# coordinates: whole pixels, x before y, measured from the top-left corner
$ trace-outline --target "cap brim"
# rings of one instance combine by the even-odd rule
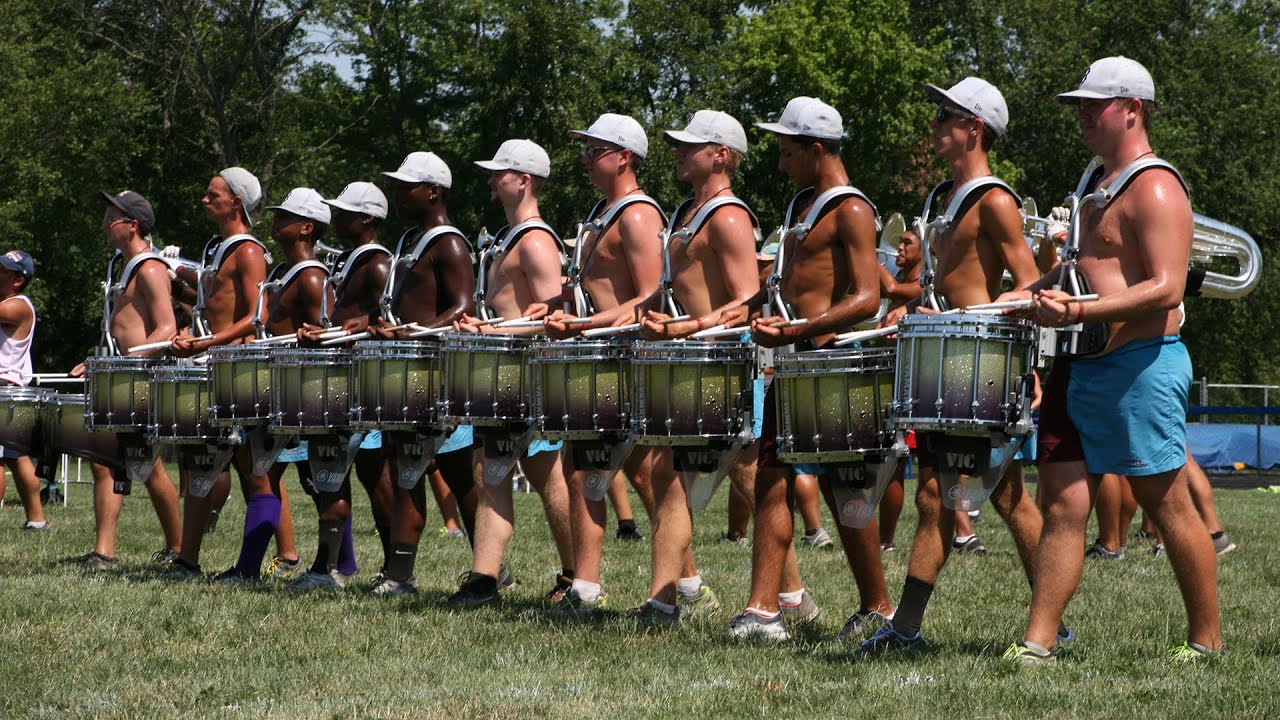
[[[1115,96],[1088,90],[1079,89],[1070,92],[1059,94],[1055,97],[1060,101],[1065,102],[1070,102],[1087,99],[1095,99],[1099,100],[1106,99],[1114,99]]]
[[[799,135],[799,133],[779,123],[764,123],[758,122],[754,125],[760,129],[780,135],[793,136]]]
[[[362,211],[354,206],[335,200],[324,199],[322,200],[325,204],[338,209],[351,212],[361,213]]]
[[[963,109],[963,106],[952,96],[945,90],[933,84],[926,84],[924,87],[926,96],[929,100],[938,104],[949,103]]]
[[[398,181],[409,183],[416,183],[423,182],[415,177],[396,171],[382,171],[380,174]]]
[[[510,168],[494,161],[490,160],[486,161],[473,161],[474,164],[486,170],[493,171],[509,170]]]
[[[713,141],[700,137],[692,133],[682,130],[666,130],[663,135],[670,141],[679,143],[694,144],[711,144]]]

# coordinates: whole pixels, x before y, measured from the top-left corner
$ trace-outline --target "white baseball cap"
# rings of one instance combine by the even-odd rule
[[[427,183],[450,189],[452,181],[452,174],[446,163],[434,153],[428,152],[413,152],[406,157],[397,171],[393,172],[382,171],[382,175],[407,183]]]
[[[319,192],[311,188],[301,187],[292,189],[281,205],[271,206],[264,209],[270,210],[285,211],[297,216],[328,225],[331,221],[330,209]]]
[[[1155,92],[1153,79],[1145,67],[1136,61],[1120,56],[1099,59],[1093,63],[1082,77],[1077,90],[1057,95],[1058,100],[1068,102],[1083,99],[1135,98],[1155,102]]]
[[[570,131],[569,136],[575,139],[591,138],[611,143],[631,151],[642,158],[647,157],[648,145],[647,135],[640,124],[629,116],[611,113],[604,113],[588,129]]]
[[[785,108],[779,121],[775,123],[755,123],[756,127],[781,135],[792,136],[803,136],[821,139],[840,140],[844,135],[843,121],[838,111],[817,98],[801,96],[789,101]]]
[[[373,183],[359,181],[348,184],[335,200],[324,200],[325,204],[339,209],[385,219],[388,211],[388,202],[384,193]]]
[[[932,84],[925,85],[926,96],[940,105],[950,103],[972,114],[983,121],[999,137],[1005,133],[1008,122],[1008,110],[1006,102],[1000,91],[993,85],[982,79],[974,77],[966,77],[946,91]]]
[[[665,136],[677,142],[693,144],[715,143],[726,146],[746,155],[748,147],[746,135],[742,125],[728,113],[710,110],[698,110],[684,130],[665,130]]]
[[[252,225],[252,213],[256,212],[262,200],[261,186],[257,178],[246,169],[237,166],[227,168],[217,173],[226,183],[233,194],[241,198],[243,210],[247,224]]]
[[[492,171],[511,170],[532,175],[546,179],[550,174],[550,158],[544,149],[533,141],[526,139],[510,139],[501,145],[491,161],[474,161],[477,166]]]

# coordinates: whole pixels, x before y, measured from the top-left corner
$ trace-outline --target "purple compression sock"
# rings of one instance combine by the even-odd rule
[[[256,578],[260,575],[262,563],[268,548],[278,528],[281,514],[281,499],[276,495],[269,493],[250,495],[246,505],[246,515],[241,552],[235,567],[242,573]]]
[[[359,571],[355,555],[352,522],[352,518],[348,516],[344,525],[337,566],[337,570],[343,575],[349,577],[354,576]]]

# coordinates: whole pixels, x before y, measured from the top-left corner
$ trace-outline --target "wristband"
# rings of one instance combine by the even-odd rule
[[[703,318],[699,317],[695,320],[699,331],[702,331],[704,328]]]
[[[1078,316],[1077,323],[1082,323],[1085,312],[1085,303],[1080,301],[1079,306],[1079,312]]]

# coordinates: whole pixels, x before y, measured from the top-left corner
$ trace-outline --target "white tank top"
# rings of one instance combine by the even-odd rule
[[[28,305],[32,313],[33,321],[27,337],[21,340],[15,340],[0,327],[0,379],[15,385],[24,386],[28,385],[31,379],[32,367],[30,355],[30,350],[35,331],[35,309],[30,300],[24,295],[17,295],[7,300],[20,300]]]

